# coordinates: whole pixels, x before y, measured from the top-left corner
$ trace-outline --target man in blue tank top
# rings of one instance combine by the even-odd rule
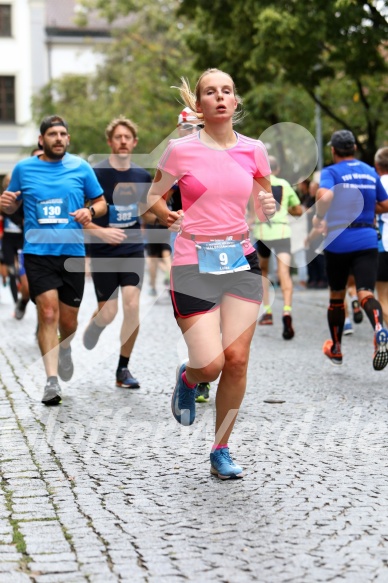
[[[359,302],[371,323],[374,331],[374,347],[373,366],[375,370],[382,370],[388,363],[388,332],[383,326],[383,318],[381,306],[374,295],[377,271],[378,251],[378,241],[375,226],[375,213],[388,212],[388,196],[374,168],[355,158],[356,142],[353,134],[347,130],[340,130],[333,133],[330,141],[333,163],[322,170],[319,189],[317,193],[316,213],[313,222],[314,228],[326,234],[324,242],[327,272],[330,290],[330,302],[328,310],[328,320],[331,338],[324,343],[323,351],[333,365],[342,365],[341,342],[345,318],[344,302],[347,281],[350,271],[354,274]]]

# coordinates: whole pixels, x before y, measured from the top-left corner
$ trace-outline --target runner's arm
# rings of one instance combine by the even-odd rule
[[[162,224],[177,231],[183,218],[183,211],[174,212],[170,210],[164,197],[170,190],[172,186],[176,181],[176,177],[161,170],[157,169],[154,180],[148,194],[148,199],[149,211],[155,214],[161,223]]]
[[[108,208],[105,197],[102,195],[98,197],[91,200],[90,199],[90,203],[89,210],[92,206],[94,210],[94,217],[97,218],[104,216],[107,212]]]
[[[158,223],[158,218],[154,212],[148,208],[148,206],[142,203],[139,203],[139,210],[143,225],[144,224],[154,225]]]
[[[104,196],[102,195],[98,197],[93,199],[92,198],[90,207],[84,207],[68,214],[74,217],[75,221],[79,223],[84,226],[88,225],[92,220],[92,218],[98,218],[105,215],[107,211],[107,204]],[[91,208],[95,209],[92,216]]]
[[[323,220],[323,219],[331,205],[334,195],[333,191],[329,189],[325,188],[319,188],[316,195],[315,215],[319,220]]]
[[[126,239],[126,234],[125,229],[123,229],[112,227],[102,227],[92,222],[91,222],[83,226],[84,230],[87,231],[86,239],[91,238],[97,238],[101,240],[106,243],[113,245],[118,245]],[[87,243],[91,241],[86,240]]]
[[[22,193],[19,191],[15,192],[7,191],[5,190],[2,194],[0,198],[0,209],[6,214],[12,214],[17,211],[21,204],[22,204],[22,200],[17,201],[17,197]]]
[[[255,213],[258,219],[262,222],[268,222],[271,217],[275,214],[278,209],[274,198],[272,192],[270,180],[270,176],[263,177],[254,177],[253,200]]]
[[[303,210],[302,205],[295,205],[297,206],[293,206],[288,209],[288,213],[293,216],[300,216],[303,214]]]
[[[375,210],[376,214],[380,214],[388,212],[388,199],[386,199],[386,200],[378,202],[376,204]]]
[[[317,229],[321,234],[326,230],[326,222],[324,218],[332,202],[334,195],[333,191],[329,189],[325,188],[319,188],[316,195],[315,211],[315,215],[313,217],[312,224],[313,228]]]

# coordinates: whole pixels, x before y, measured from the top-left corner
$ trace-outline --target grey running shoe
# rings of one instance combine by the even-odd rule
[[[128,368],[121,368],[117,370],[116,377],[116,386],[123,388],[135,389],[140,388],[140,384],[138,380],[132,376]]]
[[[71,352],[71,347],[63,349],[60,344],[59,349],[58,372],[59,377],[66,382],[72,378],[74,370],[74,366],[72,361]]]
[[[62,398],[61,389],[57,381],[48,381],[44,389],[44,394],[41,402],[47,406],[52,406],[57,405],[61,402]]]
[[[96,325],[93,319],[89,324],[85,330],[83,337],[83,343],[85,347],[89,350],[91,350],[97,345],[100,335],[105,328],[106,327],[101,327]]]
[[[20,320],[24,317],[26,308],[28,301],[27,302],[21,299],[20,299],[16,302],[15,307],[15,319]]]

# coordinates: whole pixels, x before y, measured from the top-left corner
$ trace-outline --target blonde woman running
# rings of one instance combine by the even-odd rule
[[[211,473],[222,479],[243,478],[243,469],[232,461],[229,451],[228,443],[245,391],[250,346],[262,297],[261,273],[256,253],[249,240],[248,229],[245,217],[248,204],[252,199],[258,219],[267,220],[277,211],[269,180],[270,170],[266,149],[261,142],[236,133],[232,128],[240,101],[231,76],[217,69],[209,69],[201,75],[192,94],[186,81],[182,80],[180,91],[185,104],[193,110],[204,123],[204,128],[183,138],[171,140],[160,160],[155,178],[149,193],[149,203],[161,222],[179,233],[176,239],[171,276],[171,295],[175,316],[188,348],[189,361],[179,367],[175,389],[172,396],[172,412],[176,420],[183,425],[191,425],[195,418],[195,396],[197,383],[214,381],[220,376],[216,399],[216,416],[215,439],[210,456]],[[182,211],[171,211],[162,197],[177,180],[182,198]]]

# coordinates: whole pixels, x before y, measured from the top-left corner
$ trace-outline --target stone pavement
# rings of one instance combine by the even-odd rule
[[[296,337],[289,343],[281,338],[281,301],[277,292],[274,307],[274,327],[257,328],[252,347],[247,394],[230,444],[233,456],[248,471],[243,481],[223,482],[209,475],[208,453],[212,439],[215,382],[210,403],[198,406],[198,419],[191,428],[181,428],[170,415],[170,398],[181,347],[179,332],[165,297],[155,304],[144,289],[142,300],[142,325],[130,368],[141,381],[141,390],[131,391],[116,388],[113,380],[118,357],[118,321],[105,330],[96,348],[88,353],[81,344],[82,332],[95,306],[94,291],[88,281],[73,350],[76,372],[71,382],[63,385],[63,405],[48,410],[40,402],[45,379],[34,334],[36,318],[31,304],[23,321],[14,321],[8,288],[0,290],[0,583],[74,583],[214,581],[235,583],[257,581],[266,583],[338,581],[356,583],[387,582],[388,499],[387,412],[388,370],[376,373],[372,368],[372,331],[365,319],[344,342],[344,366],[336,370],[321,354],[321,344],[328,337],[326,319],[327,291],[296,291],[294,313]]]

